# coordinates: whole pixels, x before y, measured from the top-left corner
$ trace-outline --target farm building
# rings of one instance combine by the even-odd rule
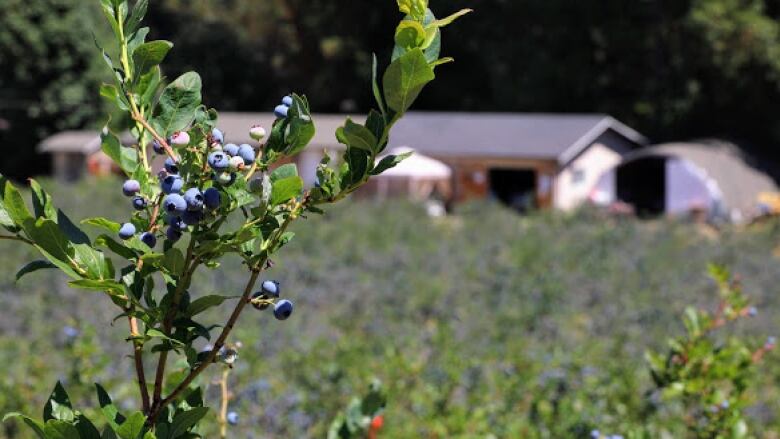
[[[771,177],[757,166],[755,162],[732,144],[714,141],[705,143],[672,143],[653,146],[627,154],[619,164],[602,175],[591,194],[591,199],[595,204],[606,205],[623,202],[639,215],[650,216],[662,214],[678,215],[700,212],[710,218],[741,222],[761,214],[758,204],[760,194],[776,193],[779,189]]]
[[[410,146],[421,153],[446,163],[453,169],[453,201],[492,197],[521,210],[537,207],[573,208],[586,201],[591,190],[602,173],[618,164],[624,155],[646,144],[647,140],[634,130],[609,116],[601,115],[463,113],[412,113],[397,124],[390,140],[390,146]]]
[[[647,141],[642,135],[611,117],[604,115],[462,113],[436,113],[412,112],[399,122],[391,135],[389,148],[413,148],[420,154],[443,163],[451,169],[451,184],[436,193],[452,201],[492,197],[519,209],[542,207],[573,208],[586,200],[597,180],[602,173],[618,164],[624,155],[644,145]],[[53,154],[55,174],[62,179],[75,179],[88,170],[95,172],[106,171],[109,162],[102,154],[96,132],[63,132],[45,140],[39,150]],[[309,185],[313,183],[314,171],[324,149],[335,150],[341,149],[335,137],[335,129],[343,124],[346,115],[313,115],[317,123],[317,134],[306,152],[297,159],[301,174]],[[227,113],[220,114],[219,126],[226,134],[228,141],[236,143],[250,142],[247,129],[255,123],[270,127],[273,122],[271,114]],[[390,187],[398,187],[398,175],[393,174],[397,182],[374,186],[380,195],[387,194]],[[420,184],[406,182],[407,186],[418,192]],[[430,182],[431,178],[417,177],[418,182]],[[439,166],[436,172],[440,181],[442,172]]]

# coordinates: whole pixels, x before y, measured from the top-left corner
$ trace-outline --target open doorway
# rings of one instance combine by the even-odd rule
[[[633,206],[637,215],[644,217],[660,215],[664,213],[666,205],[666,157],[648,157],[629,162],[617,168],[617,199]]]
[[[489,170],[489,185],[491,194],[505,204],[521,212],[529,211],[537,207],[536,192],[536,171],[528,169],[504,169],[498,168]]]

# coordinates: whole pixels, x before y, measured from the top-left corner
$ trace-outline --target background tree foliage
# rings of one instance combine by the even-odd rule
[[[447,42],[446,50],[460,62],[422,97],[417,108],[433,110],[498,111],[605,112],[617,117],[657,141],[719,136],[734,140],[768,162],[780,162],[780,128],[777,123],[780,110],[780,0],[647,0],[643,2],[542,0],[451,0],[447,8],[475,7],[476,11]],[[279,95],[293,88],[318,96],[313,111],[367,111],[373,99],[361,86],[370,69],[370,47],[391,47],[384,36],[393,29],[394,0],[357,2],[342,0],[160,0],[151,3],[150,19],[157,38],[178,41],[165,71],[170,78],[193,68],[201,72],[208,90],[203,102],[229,111],[270,111]],[[3,139],[4,146],[30,151],[38,139],[32,134],[82,124],[96,113],[97,99],[90,68],[100,61],[92,46],[88,32],[103,25],[85,23],[94,19],[98,6],[80,0],[8,0],[11,6],[0,10],[0,117],[8,119],[9,99],[25,99],[30,103],[14,113],[25,115]],[[8,173],[10,165],[4,159],[0,171]],[[54,62],[61,55],[72,62]],[[24,90],[28,91],[24,98],[15,97]],[[457,84],[458,94],[448,93]]]

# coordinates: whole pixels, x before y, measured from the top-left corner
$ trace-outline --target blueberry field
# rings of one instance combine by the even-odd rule
[[[278,280],[297,308],[287,321],[278,321],[267,311],[247,310],[232,337],[242,345],[228,382],[232,416],[230,438],[324,438],[333,419],[377,379],[388,397],[379,438],[589,438],[593,431],[630,437],[686,437],[686,420],[672,404],[666,404],[651,378],[645,353],[665,349],[667,340],[685,330],[679,318],[688,304],[707,309],[717,305],[717,285],[707,274],[708,263],[726,265],[738,278],[758,313],[727,329],[756,346],[779,330],[780,224],[767,223],[745,228],[713,229],[681,222],[614,219],[586,210],[575,214],[547,213],[519,216],[492,203],[465,205],[447,218],[429,218],[421,207],[401,202],[352,202],[330,210],[317,221],[301,221],[294,226],[296,245],[283,248],[278,263],[262,277]],[[0,378],[0,411],[37,414],[57,379],[67,387],[71,401],[91,417],[96,411],[93,382],[99,382],[109,389],[119,410],[137,410],[137,391],[125,323],[105,295],[69,289],[63,276],[52,270],[39,271],[14,282],[17,269],[34,255],[28,247],[0,241],[0,359],[5,369]],[[776,350],[758,364],[741,401],[750,435],[716,436],[774,438],[780,434],[780,369]],[[70,186],[44,181],[43,185],[74,220],[97,216],[120,219],[126,209],[120,180],[91,180]],[[213,294],[239,296],[245,277],[238,259],[225,258],[219,268],[197,273],[189,290],[192,298]],[[209,370],[200,377],[211,406],[219,407],[219,371]],[[0,429],[0,438],[33,438],[20,422],[5,422]],[[217,437],[217,413],[206,416],[202,437]],[[215,322],[225,319],[228,308],[213,308]],[[728,335],[716,331],[715,340]]]

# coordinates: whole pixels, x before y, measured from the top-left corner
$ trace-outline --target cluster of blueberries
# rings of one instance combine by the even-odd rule
[[[262,283],[260,291],[254,293],[252,297],[252,305],[259,310],[263,310],[269,307],[269,305],[266,301],[279,298],[281,293],[280,282],[273,280],[267,280]],[[273,309],[274,317],[279,320],[285,320],[289,318],[293,311],[293,303],[288,300],[284,299],[276,302]]]
[[[280,105],[277,105],[274,110],[274,114],[277,118],[282,119],[287,118],[290,106],[293,104],[293,100],[291,96],[285,96],[282,100]]]
[[[598,430],[592,430],[590,433],[590,437],[593,439],[623,439],[623,436],[618,434],[612,435],[602,435],[602,433]]]

